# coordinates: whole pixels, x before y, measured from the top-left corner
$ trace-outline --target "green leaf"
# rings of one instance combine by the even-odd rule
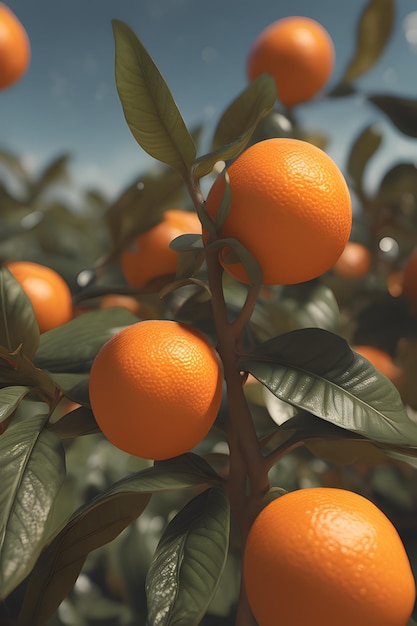
[[[413,163],[399,163],[387,171],[382,178],[377,194],[378,202],[393,203],[397,204],[404,194],[410,194],[417,198],[417,166]]]
[[[123,191],[110,207],[106,215],[107,224],[112,238],[113,248],[110,254],[110,258],[117,258],[123,248],[136,237],[157,225],[161,220],[166,207],[181,201],[184,191],[184,184],[178,173],[167,167],[158,166],[150,169],[139,177]]]
[[[4,267],[0,269],[0,300],[1,304],[0,313],[0,345],[6,348],[11,352],[18,348],[21,344],[24,353],[29,359],[33,358],[39,344],[40,332],[30,300],[18,282],[7,268]]]
[[[201,251],[204,247],[201,235],[197,234],[184,234],[178,236],[171,241],[169,245],[170,248],[178,252],[190,252]]]
[[[89,373],[49,373],[50,377],[66,397],[74,402],[85,406],[89,406]]]
[[[228,551],[230,518],[229,503],[226,495],[222,489],[208,489],[189,502],[175,517],[168,526],[159,543],[149,569],[146,581],[146,588],[148,604],[148,626],[165,626],[185,623],[189,626],[197,626],[205,614],[218,585],[221,574],[225,565]]]
[[[400,395],[394,385],[373,367],[369,361],[351,350],[344,339],[321,329],[312,328],[294,331],[270,340],[259,346],[251,356],[240,360],[239,368],[249,372],[279,398],[291,404],[335,425],[379,443],[413,447],[417,445],[417,424],[411,421],[402,403]]]
[[[377,124],[373,124],[367,126],[359,135],[355,140],[348,156],[347,170],[355,189],[359,194],[363,195],[363,181],[365,169],[371,158],[376,152],[380,146],[383,138],[382,130]]]
[[[385,95],[381,95],[379,96],[369,96],[368,100],[386,114],[395,127],[407,136],[415,138],[417,137],[417,101],[412,99],[400,98],[395,96]]]
[[[116,84],[126,120],[133,135],[141,147],[154,158],[168,165],[181,174],[184,178],[188,178],[196,155],[196,149],[191,135],[187,129],[170,91],[164,79],[147,51],[136,35],[128,25],[118,20],[112,21],[116,52],[115,66]]]
[[[236,158],[246,146],[258,124],[272,109],[276,100],[276,88],[274,79],[268,74],[262,74],[245,89],[227,109],[220,120],[214,134],[213,143],[213,152],[202,156],[197,159],[194,166],[194,173],[197,178],[201,178],[211,172],[215,164],[219,161],[226,161]]]
[[[122,308],[104,309],[88,312],[72,320],[66,324],[42,334],[39,347],[34,360],[37,367],[56,373],[75,373],[88,372],[97,353],[100,349],[113,335],[127,326],[138,322],[138,318],[127,310]]]
[[[63,449],[60,440],[50,432],[44,429],[46,419],[45,415],[37,415],[12,424],[0,438],[0,471],[2,479],[2,486],[0,496],[0,599],[5,599],[28,574],[36,561],[50,530],[49,525],[54,501],[63,481],[65,470]]]
[[[351,83],[361,76],[374,66],[382,54],[390,38],[393,29],[395,12],[395,4],[394,0],[370,0],[366,6],[360,17],[357,31],[356,48],[353,57],[348,66],[341,81],[343,83]]]
[[[79,407],[60,418],[57,422],[49,425],[49,429],[51,431],[62,439],[72,438],[87,435],[99,433],[100,431],[93,414],[91,410],[85,407]]]
[[[258,262],[255,258],[238,240],[231,238],[226,238],[217,240],[209,244],[206,248],[218,248],[225,264],[226,265],[231,265],[235,263],[241,263],[244,267],[251,284],[262,284],[262,272]]]
[[[23,399],[30,391],[30,387],[24,386],[11,386],[0,389],[0,424],[9,418],[15,411]],[[0,432],[1,434],[1,427]]]
[[[22,609],[19,618],[19,626],[41,626],[53,613],[72,588],[89,552],[111,541],[143,512],[149,501],[150,494],[160,491],[175,490],[199,485],[219,483],[222,479],[202,460],[198,461],[192,453],[158,464],[124,478],[75,512],[68,523],[64,524],[40,556],[30,576]]]

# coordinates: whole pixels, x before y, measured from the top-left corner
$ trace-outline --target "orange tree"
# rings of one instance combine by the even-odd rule
[[[300,623],[333,624],[347,619],[389,626],[405,626],[413,608],[415,588],[412,572],[398,533],[384,514],[357,494],[327,488],[335,480],[333,466],[353,466],[360,477],[364,463],[393,467],[402,474],[416,466],[417,428],[401,398],[414,405],[410,377],[415,365],[413,323],[401,297],[396,300],[393,315],[402,329],[383,339],[407,366],[397,387],[348,344],[369,345],[365,329],[371,303],[385,311],[388,272],[402,269],[411,252],[412,227],[401,229],[394,211],[381,213],[363,189],[363,171],[380,144],[373,129],[364,131],[354,144],[348,163],[349,177],[366,210],[370,249],[394,231],[408,236],[399,259],[373,257],[369,272],[353,277],[331,272],[348,237],[350,201],[339,170],[323,152],[304,141],[309,138],[297,124],[295,112],[275,110],[276,83],[268,74],[259,75],[224,113],[214,134],[213,152],[197,157],[194,135],[189,132],[161,74],[135,34],[127,25],[115,20],[116,83],[128,125],[141,147],[170,170],[161,176],[152,174],[127,190],[108,210],[112,248],[88,275],[96,282],[76,299],[99,299],[109,293],[135,295],[147,305],[145,322],[123,308],[97,308],[41,335],[30,299],[6,267],[1,268],[0,380],[1,422],[0,592],[1,622],[10,626],[77,623],[214,624],[216,614],[239,626]],[[178,259],[175,279],[163,269],[159,285],[109,288],[100,281],[134,240],[157,225],[168,205],[172,209],[182,187],[188,191],[189,207],[200,218],[202,233],[182,234],[170,244]],[[304,188],[303,210],[310,199],[313,219],[308,221],[292,196],[288,211],[293,219],[280,246],[286,253],[278,259],[286,278],[263,278],[277,257],[271,248],[271,177],[282,175],[266,155],[250,162],[251,173],[259,172],[242,224],[234,200],[239,164],[266,147],[271,157],[287,146],[298,158],[285,164],[295,183],[276,204]],[[393,3],[370,2],[361,19],[356,55],[331,98],[352,93],[354,80],[377,60],[389,36]],[[120,576],[96,577],[94,587],[82,573],[91,552],[121,537],[114,560],[124,557]],[[100,472],[88,491],[73,497],[71,478],[95,470],[102,436],[99,426],[119,455],[103,481]],[[371,100],[412,135],[414,103],[375,97]],[[298,490],[318,478],[306,473],[309,456],[325,460],[322,490]],[[384,197],[402,187],[410,167],[391,170],[381,184]],[[172,502],[155,534],[146,512],[157,509],[161,493]],[[222,161],[228,165],[214,184],[210,202],[205,201],[201,182]],[[113,614],[115,604],[98,593],[100,585],[130,606],[128,613]],[[366,304],[357,329],[351,331],[347,320],[356,307],[353,295]],[[96,434],[92,449],[88,447],[83,464],[73,459],[72,450]],[[336,190],[338,213],[316,185],[322,172],[329,195]],[[83,614],[73,613],[76,596],[91,599]],[[270,415],[267,419],[252,388],[259,384]],[[320,235],[320,249],[311,248],[308,232]],[[131,582],[128,595],[120,584],[129,571]],[[165,304],[157,307],[153,299],[155,287]],[[299,474],[292,464],[296,453],[303,469]],[[267,255],[258,242],[264,227]],[[352,482],[354,490],[366,492],[369,486]],[[253,222],[250,208],[261,217]],[[195,416],[202,420],[195,434]],[[344,604],[333,601],[336,591]]]

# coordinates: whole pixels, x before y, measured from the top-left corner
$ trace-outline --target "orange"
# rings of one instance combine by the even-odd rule
[[[196,213],[188,211],[174,209],[165,211],[163,219],[159,224],[137,237],[131,249],[124,250],[121,257],[121,265],[124,276],[131,287],[138,288],[142,287],[155,278],[165,275],[175,274],[177,262],[178,253],[169,247],[170,242],[179,235],[186,234],[201,234],[201,224]]]
[[[250,51],[247,62],[247,73],[250,81],[254,80],[263,73],[270,73],[275,81],[279,100],[288,108],[311,99],[324,87],[333,72],[335,54],[332,39],[323,26],[314,20],[304,17],[287,17],[271,24],[259,34]]]
[[[417,314],[417,248],[410,255],[405,265],[403,274],[402,287],[402,294],[412,314]]]
[[[386,352],[376,347],[369,345],[353,345],[352,349],[371,362],[372,365],[385,376],[393,382],[397,379],[401,372],[400,368],[396,365],[390,355]]]
[[[345,179],[336,164],[325,152],[308,142],[286,138],[273,138],[256,143],[243,152],[228,169],[231,193],[231,203],[229,212],[220,233],[220,237],[237,239],[257,260],[262,270],[264,284],[294,284],[316,278],[331,268],[342,253],[350,234],[352,219],[351,199]],[[206,204],[209,215],[214,217],[219,206],[225,187],[224,175],[219,175],[209,192]],[[241,263],[228,263],[224,259],[223,264],[227,272],[239,280],[249,282],[246,273]]]
[[[384,514],[371,502],[362,496],[346,490],[333,488],[308,488],[286,494],[268,504],[257,517],[249,533],[244,556],[244,576],[249,602],[259,626],[300,626],[306,624],[311,626],[406,626],[414,606],[415,594],[415,583],[407,555],[396,529]]]
[[[25,29],[14,13],[4,4],[0,2],[0,90],[9,87],[20,79],[24,75],[28,68],[30,61],[30,46],[28,37]]]
[[[369,271],[372,259],[370,250],[362,244],[357,242],[348,241],[341,255],[333,267],[334,272],[339,275],[348,278],[359,278],[365,276]]]
[[[72,296],[69,287],[63,278],[54,270],[50,268],[36,263],[24,261],[18,261],[14,262],[10,262],[5,265],[20,284],[31,302],[39,327],[41,333],[50,330],[63,324],[71,320],[73,316]]]
[[[120,294],[107,294],[101,298],[100,303],[100,308],[105,309],[105,308],[120,307],[126,309],[138,317],[141,317],[141,305],[139,301],[132,296]]]
[[[204,438],[216,419],[222,396],[222,373],[219,359],[216,352],[201,333],[192,327],[174,321],[160,320],[146,320],[127,327],[111,338],[98,353],[92,365],[90,380],[90,399],[93,412],[99,426],[106,437],[118,448],[136,456],[151,459],[165,459],[188,452]]]

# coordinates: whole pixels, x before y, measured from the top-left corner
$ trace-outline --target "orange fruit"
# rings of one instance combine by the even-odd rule
[[[357,242],[348,241],[341,255],[334,265],[333,269],[336,274],[348,278],[359,278],[365,276],[369,271],[372,259],[370,250],[362,244]]]
[[[216,352],[201,333],[192,327],[174,321],[160,320],[146,320],[127,327],[112,337],[99,351],[93,363],[90,378],[90,399],[93,412],[99,426],[107,438],[118,448],[136,456],[151,459],[165,459],[188,452],[204,438],[216,419],[222,396],[222,373],[219,359]]]
[[[410,255],[405,265],[403,274],[402,287],[402,294],[412,314],[417,313],[417,248]]]
[[[254,80],[263,73],[270,73],[275,81],[279,100],[288,108],[311,99],[324,87],[330,77],[333,70],[335,56],[333,43],[331,37],[323,26],[310,18],[297,16],[283,18],[271,24],[259,34],[250,51],[247,62],[247,73],[250,81]]]
[[[351,348],[372,363],[372,365],[385,376],[393,382],[397,379],[401,372],[400,368],[396,365],[390,355],[386,352],[376,347],[369,345],[355,345]]]
[[[107,294],[101,298],[100,303],[100,308],[105,309],[105,308],[120,307],[126,309],[138,317],[140,317],[141,307],[140,303],[137,299],[132,296],[121,294]]]
[[[201,223],[196,213],[188,211],[174,209],[165,211],[162,221],[156,226],[137,237],[132,247],[123,251],[121,258],[121,265],[124,276],[131,287],[138,288],[142,287],[155,278],[165,275],[175,274],[177,262],[178,253],[169,247],[170,242],[179,235],[186,234],[201,234]]]
[[[408,557],[396,529],[384,514],[372,502],[353,492],[335,488],[307,488],[286,494],[268,504],[257,517],[249,533],[244,555],[244,577],[249,603],[259,626],[295,626],[306,624],[313,626],[406,626],[414,606],[415,584]]]
[[[63,278],[54,270],[50,268],[36,263],[24,261],[17,261],[4,264],[20,284],[31,302],[39,327],[41,333],[50,330],[63,324],[71,320],[73,316],[72,296],[69,287]]]
[[[238,240],[257,260],[262,270],[264,284],[294,284],[316,278],[331,268],[342,253],[350,234],[352,219],[351,199],[345,179],[336,164],[325,152],[308,142],[286,138],[275,138],[262,141],[251,146],[238,157],[227,170],[230,179],[231,203],[229,212],[219,234],[225,238],[230,237]],[[225,189],[224,175],[220,175],[215,181],[209,192],[206,204],[209,215],[214,219]],[[229,263],[223,255],[223,265],[227,272],[240,281],[248,282],[246,271],[240,263]]]
[[[20,79],[24,75],[28,68],[30,61],[30,45],[26,30],[13,12],[4,4],[0,2],[0,90],[9,87]]]

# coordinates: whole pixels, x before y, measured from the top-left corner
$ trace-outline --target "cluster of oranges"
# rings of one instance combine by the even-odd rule
[[[259,626],[314,624],[323,626],[352,625],[406,626],[414,604],[415,586],[408,558],[396,530],[382,512],[363,497],[340,489],[303,489],[273,500],[258,514],[250,530],[244,552],[243,573],[249,603]],[[276,137],[249,146],[227,169],[231,193],[229,212],[216,233],[203,232],[196,213],[174,209],[166,211],[160,224],[140,235],[121,255],[121,267],[128,284],[135,289],[149,285],[155,278],[175,275],[178,254],[168,246],[174,237],[187,233],[202,234],[206,244],[235,238],[259,264],[263,285],[294,284],[317,278],[334,266],[339,272],[365,273],[371,261],[368,254],[361,257],[361,269],[351,269],[356,248],[347,245],[351,229],[351,198],[342,172],[325,152],[305,141]],[[89,392],[92,411],[103,433],[115,446],[133,455],[153,460],[167,459],[190,451],[202,441],[216,421],[223,394],[223,372],[220,357],[207,338],[193,327],[170,320],[141,320],[117,332],[99,351],[91,367]],[[266,71],[274,76],[280,101],[287,109],[313,98],[329,80],[335,59],[332,41],[325,29],[315,21],[302,17],[281,19],[262,32],[250,51],[247,68],[250,81]],[[34,263],[15,262],[6,264],[31,301],[41,333],[68,322],[73,316],[71,292],[64,280],[54,271]],[[9,86],[23,75],[29,63],[30,49],[24,29],[8,8],[0,3],[0,21],[8,25],[6,36],[0,27],[0,89]],[[225,271],[239,281],[250,283],[247,260],[231,255],[228,246],[220,247],[219,260]],[[225,175],[218,176],[207,197],[206,210],[214,222],[226,187]],[[408,293],[407,271],[404,280],[404,294]]]

